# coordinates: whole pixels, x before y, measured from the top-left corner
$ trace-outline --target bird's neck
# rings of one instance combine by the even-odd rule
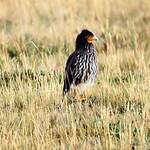
[[[76,50],[81,50],[84,51],[82,50],[89,51],[90,51],[94,49],[94,45],[92,43],[88,44],[90,43],[85,43],[87,44],[82,44],[76,45]]]

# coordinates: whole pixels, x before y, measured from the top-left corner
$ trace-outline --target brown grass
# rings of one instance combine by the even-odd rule
[[[150,4],[149,0],[128,0],[124,1],[118,0],[77,0],[79,1],[71,0],[23,0],[1,0],[0,3],[0,149],[103,149],[150,149],[150,63],[149,59],[150,55]],[[103,47],[98,43],[96,45],[98,53],[99,67],[99,74],[95,85],[91,90],[92,96],[84,103],[78,102],[66,105],[59,109],[61,102],[62,96],[63,76],[65,63],[68,56],[74,49],[74,43],[76,36],[83,28],[87,28],[93,31],[99,36],[103,36],[107,41],[109,50],[106,56],[102,51]]]

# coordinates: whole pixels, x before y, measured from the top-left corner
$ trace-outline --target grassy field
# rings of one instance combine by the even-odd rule
[[[76,149],[125,150],[131,149],[144,150],[150,150],[150,0],[144,0],[71,0],[0,0],[0,149],[4,150],[7,149],[35,149],[39,150],[50,149]],[[64,68],[66,60],[69,55],[74,49],[74,44],[76,36],[85,27],[100,36],[106,39],[108,46],[108,50],[107,55],[103,53],[103,47],[98,43],[96,44],[99,64],[99,73],[94,87],[90,89],[91,95],[87,101],[83,103],[78,102],[66,105],[59,109],[62,97],[62,92]]]

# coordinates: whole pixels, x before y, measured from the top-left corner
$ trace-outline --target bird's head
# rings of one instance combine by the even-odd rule
[[[78,34],[76,40],[76,48],[81,48],[88,44],[91,45],[93,45],[93,42],[96,41],[101,41],[105,46],[106,43],[104,39],[100,38],[99,38],[90,31],[86,29],[84,29],[81,31],[82,32]]]
[[[76,44],[81,44],[79,45],[83,44],[81,45],[86,44],[92,44],[93,42],[94,41],[99,39],[90,31],[86,29],[85,29],[80,32],[82,33],[79,33],[76,40]]]

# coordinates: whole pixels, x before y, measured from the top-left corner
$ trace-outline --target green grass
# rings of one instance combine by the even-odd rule
[[[85,0],[80,0],[76,1],[70,0],[66,0],[52,2],[51,0],[28,0],[24,1],[16,0],[13,2],[10,0],[0,1],[0,101],[0,149],[103,149],[150,149],[150,63],[149,59],[150,55],[150,4],[149,0],[130,0],[122,1],[118,0],[114,1],[97,0],[93,1]],[[66,100],[62,106],[62,93],[64,69],[67,58],[74,49],[75,39],[77,35],[83,28],[87,28],[95,32],[98,36],[102,35],[106,39],[108,47],[107,55],[104,54],[103,47],[100,43],[96,43],[99,67],[99,71],[97,79],[94,86],[89,91],[90,95],[86,102],[75,102],[66,104]]]

